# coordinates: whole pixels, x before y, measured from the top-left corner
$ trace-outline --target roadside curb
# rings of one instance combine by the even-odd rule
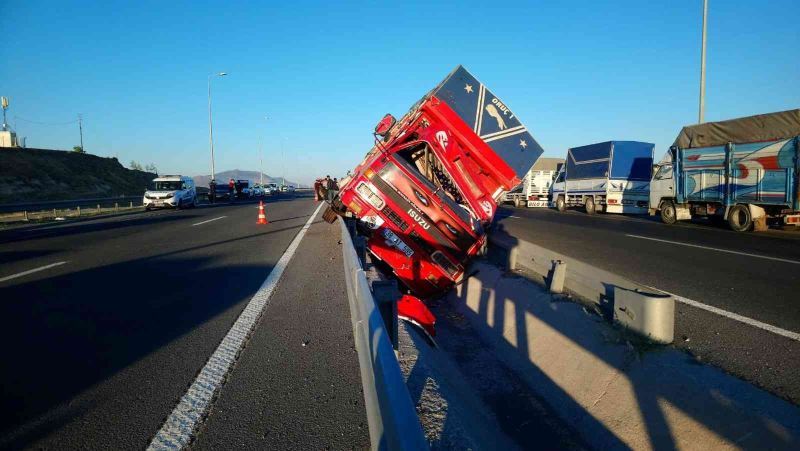
[[[800,438],[800,409],[764,391],[708,365],[700,364],[682,351],[666,348],[656,348],[649,352],[638,351],[620,332],[575,302],[561,302],[534,283],[521,277],[506,277],[498,267],[477,261],[472,267],[479,272],[456,288],[449,297],[497,351],[499,357],[518,370],[533,390],[550,404],[560,417],[573,425],[586,441],[599,449],[656,449],[660,448],[715,449],[757,448],[764,449],[797,449]]]

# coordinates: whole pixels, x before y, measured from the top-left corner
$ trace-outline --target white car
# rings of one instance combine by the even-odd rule
[[[158,177],[153,180],[153,187],[144,193],[143,204],[146,210],[157,208],[177,208],[193,207],[197,205],[197,196],[194,182],[191,177],[176,175],[167,175]]]

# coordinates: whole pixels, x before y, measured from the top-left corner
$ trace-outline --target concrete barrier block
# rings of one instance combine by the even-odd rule
[[[672,343],[674,336],[674,300],[670,295],[643,292],[638,290],[629,290],[614,286],[614,321],[635,332],[654,341],[661,343]]]

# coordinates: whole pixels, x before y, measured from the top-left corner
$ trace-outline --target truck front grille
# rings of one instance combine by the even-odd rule
[[[397,213],[387,206],[383,210],[384,215],[394,224],[402,231],[407,231],[408,225]]]

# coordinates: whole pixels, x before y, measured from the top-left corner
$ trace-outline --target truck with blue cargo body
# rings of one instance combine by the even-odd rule
[[[653,156],[654,144],[635,141],[611,141],[584,146],[571,148],[567,152],[566,160],[551,187],[550,196],[551,202],[562,213],[571,207],[583,207],[589,215],[597,212],[616,213],[634,213],[643,214],[647,212]]]
[[[764,230],[771,223],[778,225],[800,225],[800,109],[766,114],[718,122],[711,122],[684,127],[664,158],[656,166],[651,185],[649,212],[653,215],[660,214],[662,221],[669,224],[698,217],[707,217],[718,223],[726,222],[734,231]]]

